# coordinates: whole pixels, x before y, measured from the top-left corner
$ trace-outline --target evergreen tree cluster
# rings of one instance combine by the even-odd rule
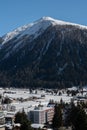
[[[64,104],[66,105],[62,104],[64,105],[60,104],[56,104],[55,107],[54,111],[54,115],[52,123],[53,129],[57,129],[57,130],[61,127],[64,126],[68,127],[66,126],[71,126],[72,128],[72,130],[87,130],[87,116],[84,110],[83,104],[79,104],[76,106],[72,103],[70,104]],[[63,113],[64,115],[63,111],[66,107],[67,108],[66,111],[65,117],[63,120]]]
[[[62,110],[60,105],[58,104],[56,104],[54,110],[54,115],[52,123],[53,128],[56,129],[58,129],[61,125],[62,127]]]
[[[18,112],[15,117],[15,123],[20,123],[21,125],[21,126],[20,130],[34,130],[31,128],[31,124],[27,117],[27,116],[23,110],[22,112]]]
[[[67,118],[68,124],[71,124],[72,125],[72,129],[75,130],[87,130],[87,116],[83,108],[79,105],[75,106],[76,105],[72,105],[72,106],[68,112],[68,120]]]

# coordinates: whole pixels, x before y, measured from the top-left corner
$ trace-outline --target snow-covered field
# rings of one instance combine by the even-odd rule
[[[34,90],[24,89],[7,88],[3,89],[5,88],[0,88],[0,96],[1,94],[0,103],[1,101],[1,100],[6,98],[6,97],[10,99],[11,101],[11,103],[9,104],[1,104],[2,108],[3,106],[3,111],[9,111],[11,110],[15,112],[22,111],[23,109],[27,112],[34,109],[34,107],[39,105],[43,105],[44,107],[48,105],[49,101],[60,102],[62,98],[62,101],[66,103],[70,103],[70,102],[72,98],[76,99],[78,96],[82,97],[82,101],[83,99],[83,97],[87,97],[87,87],[83,88],[83,92],[84,90],[83,95],[80,89],[79,91],[78,89],[79,93],[77,93],[77,97],[73,96],[73,98],[69,93],[69,95],[68,97],[67,90],[71,91],[75,90],[76,92],[77,88],[78,87],[71,87],[73,88],[69,88],[66,90],[55,90],[57,91],[50,89],[42,89],[44,90],[38,89]],[[76,100],[75,101],[76,103]]]
[[[34,107],[39,105],[40,104],[44,106],[48,106],[47,105],[51,99],[52,100],[53,100],[57,102],[60,102],[61,99],[65,102],[69,103],[70,102],[72,97],[71,96],[67,96],[66,92],[62,93],[62,94],[60,97],[59,94],[55,94],[48,92],[47,92],[44,90],[33,90],[33,91],[31,94],[30,91],[27,89],[0,89],[0,94],[4,97],[2,98],[7,97],[8,97],[14,101],[8,106],[14,106],[16,111],[21,111],[23,109],[27,112],[30,110],[34,109]],[[44,97],[40,96],[43,95],[44,95]],[[22,99],[22,101],[19,100]]]

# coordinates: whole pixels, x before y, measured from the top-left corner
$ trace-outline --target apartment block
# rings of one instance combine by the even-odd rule
[[[35,109],[29,112],[29,119],[33,122],[31,123],[42,124],[52,121],[54,113],[54,108],[50,107],[35,107]]]

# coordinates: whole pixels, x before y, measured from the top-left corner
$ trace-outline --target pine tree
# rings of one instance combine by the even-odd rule
[[[15,123],[20,123],[21,125],[21,126],[20,130],[32,130],[31,125],[30,127],[30,122],[27,117],[27,116],[23,110],[22,112],[18,112],[15,117]]]
[[[52,122],[53,128],[60,128],[58,127],[62,126],[62,113],[61,106],[57,104],[55,105],[54,114],[53,121]]]
[[[69,123],[68,121],[69,125],[71,123],[73,130],[87,130],[87,116],[84,110],[79,106],[72,106],[72,107],[68,114],[69,114],[68,117],[69,121],[68,119]]]

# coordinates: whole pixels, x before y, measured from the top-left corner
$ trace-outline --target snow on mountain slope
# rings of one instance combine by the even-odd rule
[[[21,35],[19,37],[26,35],[26,34],[31,35],[35,35],[35,38],[41,33],[48,27],[51,25],[51,21],[47,20],[46,20],[42,18],[41,20],[40,18],[40,20],[30,24],[26,25],[23,26],[18,28],[19,29],[16,29],[13,31],[9,33],[8,33],[5,35],[3,37],[4,40],[2,44],[3,44],[10,40],[18,35]]]
[[[83,29],[87,29],[87,26],[82,25],[74,23],[67,22],[60,20],[54,19],[50,17],[44,17],[42,18],[43,20],[52,21],[50,22],[54,25],[68,25],[77,26],[79,28]]]
[[[2,37],[3,39],[2,46],[4,44],[13,38],[15,37],[19,38],[17,37],[21,38],[19,37],[23,36],[27,34],[30,35],[34,35],[34,38],[38,37],[43,31],[51,25],[55,26],[56,25],[68,25],[77,26],[79,28],[83,29],[87,29],[87,27],[82,25],[72,23],[66,22],[59,20],[54,19],[50,17],[42,17],[41,19],[37,20],[37,21],[30,24],[25,25],[16,29],[13,31],[8,33]]]
[[[14,37],[21,33],[25,30],[27,29],[28,25],[24,25],[24,26],[18,28],[13,31],[8,33],[2,37],[4,39],[3,44],[8,41],[12,39]],[[32,26],[30,23],[29,27]]]

